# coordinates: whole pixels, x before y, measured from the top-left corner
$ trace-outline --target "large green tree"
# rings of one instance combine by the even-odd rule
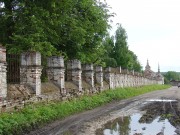
[[[4,44],[12,43],[12,40],[9,38],[12,37],[12,34],[14,30],[13,12],[15,10],[14,7],[15,4],[17,4],[12,1],[14,0],[0,0],[0,42]]]
[[[114,58],[116,59],[117,65],[122,67],[123,68],[128,68],[128,62],[130,61],[130,57],[127,43],[127,35],[125,29],[120,25],[117,29],[115,35],[115,39],[114,54]]]
[[[116,31],[115,36],[116,37],[110,37],[108,34],[103,43],[105,51],[104,56],[104,61],[107,67],[108,66],[113,67],[122,66],[120,67],[128,69],[130,70],[134,70],[140,72],[142,69],[142,67],[139,61],[138,60],[137,56],[130,50],[129,49],[127,43],[127,35],[125,30],[120,24]]]
[[[8,52],[15,53],[20,53],[23,51],[38,51],[42,53],[42,55],[47,56],[60,54],[65,55],[68,59],[76,58],[80,60],[84,63],[91,63],[98,64],[115,67],[120,66],[123,68],[134,69],[137,71],[139,71],[141,67],[136,55],[128,49],[127,40],[127,35],[125,29],[121,25],[117,28],[115,36],[113,37],[108,36],[105,38],[107,34],[107,29],[109,28],[108,21],[109,17],[113,15],[108,10],[108,6],[98,0],[0,0],[0,43],[4,44],[7,48]]]
[[[108,18],[111,16],[108,10],[107,5],[101,2],[94,0],[32,0],[0,0],[1,5],[0,14],[0,38],[0,42],[4,44],[7,48],[9,52],[20,52],[29,50],[36,51],[40,51],[44,55],[52,55],[58,52],[62,52],[69,58],[77,58],[84,62],[98,62],[98,58],[102,55],[103,51],[102,40],[106,33],[109,26],[108,23]]]
[[[106,66],[109,67],[117,67],[117,63],[115,58],[114,57],[114,38],[112,35],[110,38],[110,35],[107,35],[103,43],[104,47],[104,51],[105,49],[104,54],[104,61]]]

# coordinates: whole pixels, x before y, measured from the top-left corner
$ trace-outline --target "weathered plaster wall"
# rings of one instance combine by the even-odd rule
[[[6,78],[6,74],[7,70],[6,71],[7,66],[6,61],[6,49],[4,47],[0,46],[0,98],[5,98],[7,95],[7,84],[6,80],[7,82]]]
[[[42,68],[41,65],[41,54],[38,52],[25,52],[27,53],[22,53],[21,57],[21,61],[20,76],[21,74],[20,80],[21,84],[31,86],[33,89],[36,95],[40,95],[41,93],[41,78],[40,80]]]
[[[64,57],[54,56],[47,58],[47,68],[48,84],[44,84],[41,88],[41,78],[40,80],[42,70],[41,63],[41,54],[37,52],[26,52],[21,55],[20,80],[20,85],[15,85],[10,87],[13,94],[15,95],[9,94],[14,98],[5,99],[7,96],[6,68],[6,49],[0,46],[0,98],[1,96],[0,105],[0,109],[2,112],[6,110],[10,110],[15,107],[15,106],[19,108],[23,107],[25,103],[41,101],[60,100],[64,100],[84,94],[90,94],[102,91],[108,89],[113,89],[119,87],[132,87],[145,85],[156,84],[164,84],[160,78],[158,79],[148,78],[139,73],[132,71],[124,70],[120,67],[114,68],[108,67],[104,69],[100,66],[96,66],[95,68],[93,64],[87,64],[81,65],[81,63],[78,59],[72,60],[67,61],[67,68],[65,68]],[[18,99],[13,97],[17,97],[15,93],[20,93],[18,96],[22,94],[27,96],[18,97]],[[66,77],[66,82],[65,79],[65,74],[67,74]],[[13,92],[13,87],[16,89]],[[56,89],[53,92],[52,88]],[[26,87],[29,91],[27,93]],[[46,92],[45,91],[49,91],[50,93]]]

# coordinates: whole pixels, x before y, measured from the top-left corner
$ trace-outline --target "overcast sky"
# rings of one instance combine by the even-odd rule
[[[161,71],[180,71],[180,0],[106,0],[108,4],[112,7],[112,11],[118,14],[113,18],[113,23],[112,25],[114,29],[111,32],[116,29],[116,23],[120,23],[127,33],[128,37],[128,41],[129,49],[133,51],[137,55],[139,60],[143,67],[145,66],[148,58],[152,71],[157,71],[158,67],[158,63],[159,61]]]

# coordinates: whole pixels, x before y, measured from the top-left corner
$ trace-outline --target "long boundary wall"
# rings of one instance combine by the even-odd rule
[[[100,66],[95,66],[92,64],[83,64],[82,66],[80,61],[76,59],[74,60],[69,60],[66,65],[62,56],[52,56],[47,59],[47,71],[48,81],[56,85],[59,89],[59,93],[55,93],[50,99],[66,99],[69,97],[73,97],[72,92],[73,90],[76,96],[86,94],[90,94],[100,92],[107,89],[112,89],[120,87],[133,87],[154,84],[162,84],[163,80],[159,80],[145,77],[143,74],[121,69],[121,67],[114,68],[108,67],[104,69]],[[27,53],[22,53],[21,57],[20,78],[20,85],[24,85],[30,87],[34,91],[34,95],[30,100],[33,102],[40,100],[44,100],[51,97],[44,96],[41,90],[41,79],[40,79],[42,71],[41,60],[41,54],[37,52],[25,52]],[[6,49],[0,45],[0,106],[7,106],[17,101],[9,101],[6,99],[7,95],[6,68],[7,68],[6,59]],[[65,78],[65,72],[67,76],[66,80],[71,83],[75,86],[72,91],[66,88],[65,83],[66,85]],[[22,100],[17,103],[23,104],[26,101]],[[88,86],[88,88],[83,87],[85,82]],[[64,66],[67,65],[66,71]]]

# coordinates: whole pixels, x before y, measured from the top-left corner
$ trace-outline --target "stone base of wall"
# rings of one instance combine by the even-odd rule
[[[34,95],[35,94],[34,90],[30,87],[24,85],[18,84],[8,84],[7,87],[7,99],[14,100],[18,99],[22,99],[30,97]]]
[[[18,84],[14,84],[8,85],[8,92],[7,99],[5,100],[0,100],[0,112],[7,112],[21,109],[22,108],[26,105],[38,102],[48,102],[56,100],[60,101],[67,100],[78,97],[82,95],[89,95],[94,94],[93,90],[92,90],[90,85],[84,81],[83,82],[83,90],[81,91],[79,91],[77,85],[76,85],[72,82],[68,81],[70,82],[65,82],[65,85],[67,93],[66,96],[63,96],[60,91],[60,89],[54,84],[50,82],[44,83],[42,83],[42,94],[37,96],[32,88],[24,85]],[[98,84],[95,84],[94,90],[97,94],[97,92],[101,92],[101,89]],[[109,89],[108,86],[109,86],[107,82],[104,82],[104,89]]]
[[[42,90],[43,94],[39,96],[36,96],[34,90],[30,87],[24,85],[18,84],[12,84],[8,85],[7,90],[8,88],[7,98],[5,99],[0,99],[0,113],[3,112],[7,112],[11,111],[18,110],[24,107],[25,105],[30,104],[37,102],[43,101],[44,102],[48,102],[52,100],[62,100],[64,99],[60,97],[59,90],[54,84],[50,83],[43,83],[42,86]],[[65,98],[64,100],[66,100]]]

